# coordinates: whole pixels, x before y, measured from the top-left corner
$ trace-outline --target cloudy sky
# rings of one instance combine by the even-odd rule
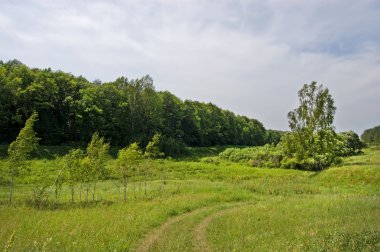
[[[94,80],[111,81],[120,76],[135,78],[148,74],[153,77],[156,90],[168,90],[181,98],[210,102],[236,113],[259,119],[267,128],[288,130],[287,113],[298,105],[297,92],[303,85],[314,80],[329,88],[337,107],[335,125],[338,131],[353,129],[360,134],[363,130],[380,124],[380,0],[250,0],[212,1],[200,0],[176,1],[172,0],[98,1],[0,0],[0,59],[4,61],[16,58],[31,67],[59,69]]]

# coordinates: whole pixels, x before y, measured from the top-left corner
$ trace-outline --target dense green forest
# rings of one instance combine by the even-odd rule
[[[162,133],[162,148],[167,153],[174,153],[180,151],[183,146],[242,145],[254,146],[278,142],[281,136],[281,132],[266,130],[261,122],[222,109],[211,103],[205,103],[188,100],[183,101],[168,91],[156,91],[151,77],[147,75],[139,79],[130,80],[125,77],[121,77],[112,82],[102,83],[98,81],[90,82],[81,76],[77,77],[61,71],[54,71],[50,68],[44,69],[30,68],[17,60],[5,62],[0,61],[0,142],[9,142],[13,141],[29,116],[35,111],[40,115],[35,127],[42,144],[57,144],[77,142],[87,143],[90,139],[92,134],[96,131],[114,145],[124,146],[135,141],[145,145],[155,133]]]
[[[374,127],[370,129],[365,130],[361,136],[361,139],[365,142],[371,144],[380,144],[380,125],[375,127]]]

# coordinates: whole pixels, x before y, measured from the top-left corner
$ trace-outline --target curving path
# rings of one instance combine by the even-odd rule
[[[205,207],[194,210],[188,213],[182,214],[171,218],[163,224],[149,233],[134,251],[139,252],[143,252],[147,251],[151,248],[155,241],[157,241],[160,237],[160,235],[164,233],[170,226],[188,217],[190,217],[202,212],[210,208],[211,207]]]
[[[186,219],[187,218],[195,216],[209,210],[216,208],[216,212],[212,212],[207,216],[197,225],[195,227],[192,234],[193,236],[193,251],[211,251],[207,239],[207,227],[213,220],[252,202],[238,202],[240,203],[227,204],[223,204],[199,208],[191,212],[179,215],[169,219],[163,224],[146,235],[146,236],[141,242],[134,250],[140,252],[150,251],[155,243],[160,239],[162,234],[165,234],[165,231],[169,230],[171,226]]]
[[[236,210],[243,206],[247,205],[247,203],[245,204],[241,204],[229,207],[229,208],[216,212],[208,216],[199,224],[198,225],[194,230],[194,240],[193,244],[194,246],[194,251],[205,252],[211,251],[210,247],[207,240],[207,228],[210,223],[215,219],[221,217],[226,214]]]

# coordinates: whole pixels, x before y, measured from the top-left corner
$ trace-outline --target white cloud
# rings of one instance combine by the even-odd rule
[[[98,78],[108,81],[122,75],[134,78],[149,74],[154,78],[157,89],[166,89],[183,98],[213,102],[224,108],[259,119],[269,128],[287,129],[286,113],[297,105],[297,91],[304,84],[315,80],[329,87],[336,101],[337,108],[336,123],[338,130],[354,129],[360,133],[364,129],[380,123],[380,89],[380,32],[377,26],[380,22],[380,5],[375,1],[334,0],[304,1],[299,0],[239,1],[203,1],[199,0],[179,1],[43,1],[31,0],[27,2],[0,2],[0,59],[5,60],[16,58],[33,67],[50,67],[86,76],[91,80]]]

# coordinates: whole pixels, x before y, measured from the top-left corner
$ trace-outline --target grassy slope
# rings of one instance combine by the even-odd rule
[[[374,251],[379,250],[378,244],[380,240],[379,219],[380,213],[379,206],[380,202],[377,196],[363,196],[321,195],[303,196],[277,197],[262,201],[253,207],[246,207],[225,215],[215,220],[208,228],[208,237],[216,251],[264,251],[272,250],[277,251]]]
[[[211,220],[206,229],[210,247],[216,250],[235,250],[239,251],[264,250],[334,250],[343,251],[363,249],[375,251],[379,249],[380,235],[379,207],[380,185],[380,150],[375,148],[366,150],[366,155],[348,158],[343,166],[329,169],[319,173],[290,170],[254,168],[236,164],[227,163],[213,164],[190,161],[183,158],[179,161],[168,160],[154,163],[153,185],[148,184],[148,195],[144,196],[142,183],[136,182],[137,194],[135,199],[131,182],[128,192],[129,199],[127,203],[121,203],[119,193],[114,181],[108,180],[99,184],[96,203],[70,205],[68,188],[64,188],[58,209],[34,209],[25,205],[25,199],[29,198],[32,187],[30,181],[38,181],[38,169],[42,168],[52,181],[61,161],[60,155],[68,151],[57,147],[45,149],[51,156],[45,155],[32,161],[31,165],[32,173],[17,180],[16,195],[16,206],[6,206],[7,188],[6,170],[7,160],[0,157],[0,249],[4,247],[11,235],[15,232],[13,247],[15,251],[41,250],[44,246],[47,250],[83,251],[126,250],[136,247],[145,234],[171,217],[203,207],[209,207],[204,211],[176,223],[153,245],[153,250],[160,251],[191,250],[194,239],[194,231],[201,221],[208,216],[219,211],[232,202],[250,202],[250,204],[233,210]],[[197,150],[193,150],[191,160],[197,160],[197,155],[206,156]],[[114,167],[114,159],[110,158],[108,168]],[[211,155],[218,151],[209,150]]]

